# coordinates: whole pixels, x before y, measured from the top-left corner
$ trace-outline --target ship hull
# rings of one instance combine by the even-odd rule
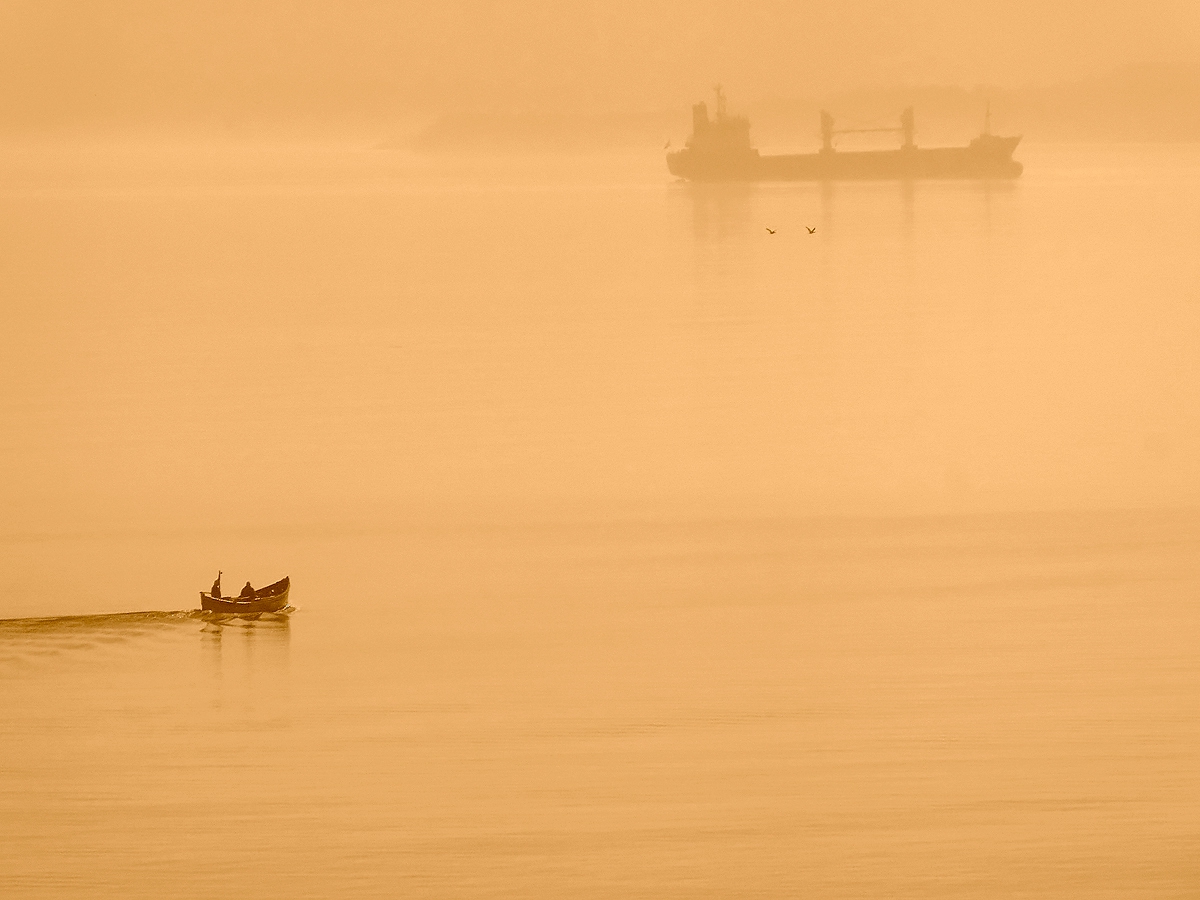
[[[667,164],[671,174],[693,181],[809,181],[834,180],[983,179],[1009,179],[1019,177],[1024,167],[1011,157],[1019,138],[992,138],[987,147],[915,148],[884,151],[834,152],[787,155],[760,155],[757,151],[735,154],[698,153],[690,148],[667,154]]]

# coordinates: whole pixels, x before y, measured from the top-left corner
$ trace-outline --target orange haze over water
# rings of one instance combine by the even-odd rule
[[[504,898],[1195,898],[1200,863],[1200,144],[1127,141],[1200,135],[1196,3],[640,3],[6,2],[0,10],[0,896],[7,900],[71,897]],[[834,97],[840,122],[917,107],[918,142],[972,137],[991,97],[996,128],[1025,134],[1019,180],[687,184],[667,175],[661,145],[685,139],[689,105],[720,79],[764,146],[808,142],[817,103]],[[220,619],[194,610],[220,568],[227,590],[291,576],[290,612]],[[1109,144],[1053,144],[1049,138],[1086,132]]]

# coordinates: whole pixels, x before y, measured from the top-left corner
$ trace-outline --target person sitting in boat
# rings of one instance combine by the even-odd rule
[[[239,599],[246,598],[253,598],[255,591],[250,582],[248,580],[239,594]]]
[[[221,598],[221,575],[223,574],[220,570],[217,578],[214,582],[211,589],[211,596],[218,599]]]

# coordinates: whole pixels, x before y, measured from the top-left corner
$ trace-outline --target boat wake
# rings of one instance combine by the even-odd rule
[[[233,614],[208,612],[200,610],[148,611],[108,614],[0,619],[0,667],[22,669],[43,660],[75,654],[94,656],[98,651],[104,659],[111,652],[122,652],[118,648],[183,641],[198,632],[219,631],[228,628],[266,630],[286,629],[290,614],[296,609],[290,606],[275,613]]]
[[[140,632],[187,622],[204,616],[200,610],[181,610],[177,611],[144,611],[124,613],[0,619],[0,639],[21,634],[104,632]]]

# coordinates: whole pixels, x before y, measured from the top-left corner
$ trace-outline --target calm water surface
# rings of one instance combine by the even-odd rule
[[[1200,411],[1200,254],[1200,150],[1184,147],[1028,147],[1018,184],[688,186],[669,182],[658,159],[418,160],[372,150],[0,150],[2,332],[0,342],[0,883],[3,897],[270,897],[1194,897],[1200,888]],[[293,614],[221,621],[191,611],[220,566],[228,586],[293,576]]]

